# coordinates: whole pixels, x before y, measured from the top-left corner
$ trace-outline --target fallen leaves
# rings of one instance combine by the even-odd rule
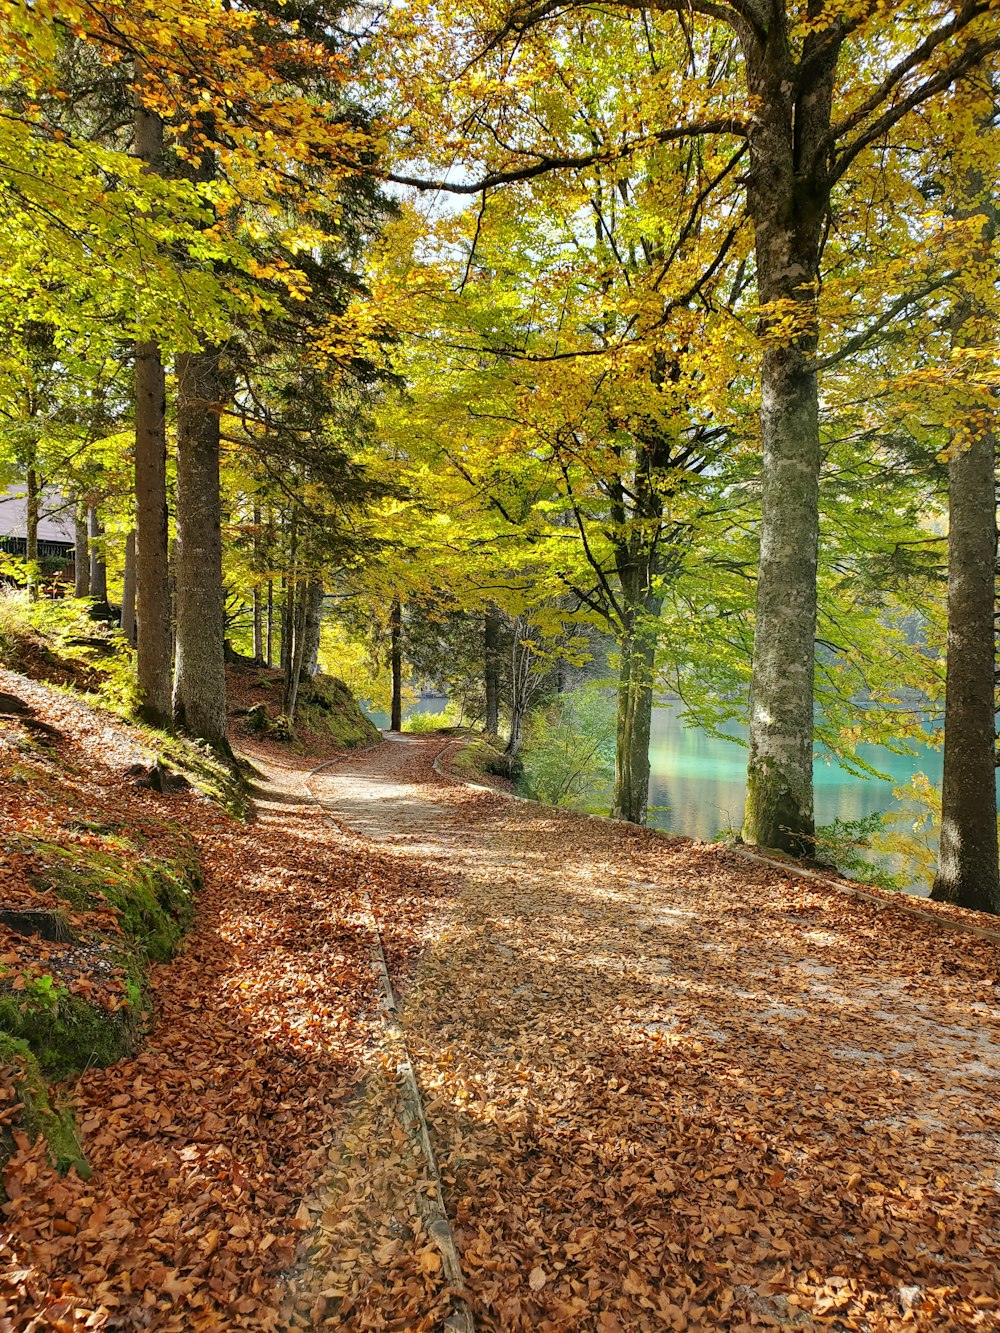
[[[266,754],[275,795],[256,826],[238,827],[189,795],[169,798],[206,850],[207,882],[186,955],[156,972],[158,1022],[145,1052],[113,1069],[91,1071],[74,1086],[94,1179],[54,1178],[39,1149],[22,1142],[10,1165],[0,1327],[204,1329],[435,1329],[453,1304],[424,1208],[432,1182],[401,1118],[395,1066],[379,1044],[383,1022],[360,889],[369,893],[395,983],[417,974],[401,1019],[420,1078],[478,1328],[506,1333],[781,1328],[982,1330],[999,1327],[1000,1206],[996,1095],[1000,1066],[998,949],[739,861],[720,849],[687,845],[445,786],[430,773],[433,742],[396,743],[355,759],[323,791],[376,842],[338,838],[303,800],[297,760]],[[88,775],[72,778],[81,801],[111,805],[123,738],[107,740],[114,761],[101,765],[103,722],[89,721]],[[58,820],[61,800],[54,786],[39,798]],[[73,745],[82,720],[55,718]],[[444,932],[440,909],[461,893]]]
[[[308,1314],[296,1313],[287,1278],[307,1251],[319,1208],[309,1206],[325,1178],[331,1145],[349,1122],[356,1093],[377,1047],[383,1025],[359,886],[367,885],[393,919],[391,965],[404,970],[419,956],[428,915],[439,908],[440,890],[424,872],[412,877],[335,843],[301,786],[302,763],[288,758],[273,768],[273,802],[265,794],[258,823],[239,826],[193,792],[162,798],[125,787],[121,772],[137,759],[131,730],[71,699],[17,679],[40,716],[57,725],[65,740],[41,761],[44,781],[30,789],[0,782],[0,819],[45,821],[57,836],[74,820],[131,821],[165,809],[192,830],[202,847],[205,876],[196,922],[180,959],[153,969],[156,1017],[144,1051],[107,1069],[91,1069],[71,1086],[92,1180],[55,1176],[41,1144],[21,1138],[4,1176],[9,1199],[0,1240],[0,1326],[6,1329],[136,1327],[164,1330],[309,1328]],[[42,941],[21,939],[5,948],[22,965],[39,959]],[[420,1303],[432,1307],[439,1274],[421,1278]],[[4,890],[31,885],[11,878]]]

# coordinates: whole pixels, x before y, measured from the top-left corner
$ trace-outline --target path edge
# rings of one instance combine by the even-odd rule
[[[880,910],[893,909],[935,927],[967,934],[1000,943],[1000,930],[994,930],[947,916],[926,911],[894,898],[883,897],[844,880],[838,880],[801,866],[761,854],[737,844],[711,843],[744,860],[790,875],[794,875],[846,896],[873,904]],[[531,805],[578,818],[614,825],[623,825],[631,829],[639,827],[627,821],[606,816],[564,810],[525,796],[481,783],[475,783],[444,767],[443,758],[455,746],[455,751],[470,743],[463,739],[453,739],[444,746],[433,761],[434,771],[442,778],[472,790]],[[666,840],[678,837],[656,829],[640,826],[656,837]]]

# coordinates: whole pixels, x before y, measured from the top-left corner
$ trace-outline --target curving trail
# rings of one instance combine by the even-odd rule
[[[256,745],[258,822],[237,826],[191,793],[140,800],[190,826],[205,852],[206,884],[185,954],[154,972],[158,1020],[140,1054],[73,1083],[93,1179],[54,1178],[39,1147],[22,1146],[10,1161],[0,1243],[0,1330],[112,1328],[169,1330],[462,1329],[465,1300],[478,1330],[608,1333],[671,1329],[1000,1329],[1000,945],[947,931],[893,903],[859,900],[714,848],[517,802],[451,781],[433,770],[441,739],[398,737],[325,767]],[[60,732],[37,813],[56,826],[89,810],[135,820],[138,799],[123,777],[143,737],[61,695],[19,680],[41,718]],[[449,1277],[436,1192],[402,1065],[415,1067],[465,1287]],[[401,1009],[395,1017],[380,1004],[376,935]],[[25,790],[0,785],[0,819],[25,819]]]
[[[430,766],[441,742],[394,737],[382,747],[315,776],[313,790],[354,848],[368,847],[456,893],[444,928],[435,925],[401,1019],[418,1070],[477,1328],[617,1330],[778,1327],[975,1329],[1000,1328],[1000,945],[944,931],[896,907],[859,901],[709,847],[511,801],[441,779]],[[352,1231],[335,1204],[326,1213],[325,1265],[340,1277],[313,1315],[328,1327],[361,1327],[377,1307],[391,1328],[433,1327],[444,1306],[408,1305],[404,1269],[380,1266],[378,1217]],[[392,915],[375,897],[376,915],[391,935]]]

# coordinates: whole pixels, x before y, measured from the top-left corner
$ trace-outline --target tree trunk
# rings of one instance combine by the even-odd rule
[[[495,737],[499,730],[499,683],[500,661],[500,621],[493,607],[489,607],[486,612],[484,622],[484,660],[485,714],[484,725],[486,733]]]
[[[90,583],[89,544],[87,520],[87,508],[85,502],[77,500],[74,507],[74,596],[78,598],[88,598],[90,593]]]
[[[217,348],[207,348],[198,352],[179,354],[176,365],[178,382],[177,461],[177,510],[178,544],[176,566],[177,632],[173,706],[175,723],[184,730],[228,753],[224,656],[224,602],[222,567],[220,483],[220,412],[227,397]]]
[[[37,600],[40,571],[38,565],[38,539],[40,496],[40,485],[39,474],[34,466],[29,466],[26,473],[26,562],[28,595],[31,600]]]
[[[320,643],[323,614],[324,588],[319,580],[311,580],[306,587],[304,595],[304,639],[302,661],[302,670],[306,678],[311,679],[318,675]]]
[[[617,699],[615,774],[611,813],[612,817],[640,825],[646,824],[650,773],[649,748],[654,693],[656,625],[662,606],[661,600],[649,593],[639,597],[633,589],[632,601],[639,600],[639,607],[630,611],[629,623],[621,647],[621,667]],[[628,597],[627,583],[621,590]]]
[[[166,468],[166,397],[165,376],[158,344],[146,341],[135,346],[136,441],[135,464],[137,667],[141,717],[156,726],[169,726],[172,716],[171,685],[171,605]]]
[[[88,510],[89,549],[90,559],[90,586],[92,599],[97,606],[108,609],[107,570],[104,549],[104,530],[96,507],[92,506]]]
[[[819,513],[819,446],[817,376],[805,367],[804,354],[797,348],[770,349],[764,356],[762,426],[764,444],[763,501],[751,695],[748,785],[743,836],[749,842],[802,855],[813,853],[813,708]]]
[[[303,667],[306,639],[307,598],[306,589],[300,589],[293,602],[294,614],[289,616],[293,626],[290,640],[282,711],[285,717],[291,722],[295,716]]]
[[[265,664],[267,668],[271,668],[273,661],[274,602],[274,587],[273,580],[268,580],[267,587],[267,610],[266,633]]]
[[[806,36],[798,65],[777,8],[766,36],[745,46],[750,94],[759,107],[751,121],[748,202],[754,225],[759,299],[765,308],[760,331],[768,339],[761,369],[761,427],[763,454],[761,539],[750,708],[748,787],[743,833],[747,841],[801,855],[813,853],[813,715],[819,516],[820,452],[817,372],[812,365],[818,341],[817,299],[822,238],[830,194],[826,173],[834,75],[842,39],[832,29]]]
[[[949,460],[948,615],[944,765],[939,865],[931,897],[968,908],[1000,915],[1000,861],[996,818],[995,715],[994,679],[995,661],[994,618],[997,539],[996,527],[995,440],[991,432],[974,436],[971,444]]]
[[[252,651],[254,663],[263,664],[263,622],[262,591],[259,583],[254,583],[252,601],[253,647]],[[254,534],[253,541],[254,571],[256,575],[260,560],[260,535],[261,513],[259,506],[254,506],[253,513]]]
[[[125,638],[129,645],[135,645],[136,623],[136,535],[134,530],[128,533],[125,546],[124,569],[120,624]]]
[[[393,602],[390,615],[392,692],[390,730],[394,732],[402,732],[402,614],[401,604],[398,598]]]
[[[172,657],[171,602],[166,464],[166,384],[160,349],[154,341],[137,342],[134,352],[135,406],[136,632],[137,668],[141,717],[156,726],[169,726],[172,716],[171,679]],[[161,163],[163,151],[163,127],[161,119],[137,104],[135,152],[148,171],[157,171]]]

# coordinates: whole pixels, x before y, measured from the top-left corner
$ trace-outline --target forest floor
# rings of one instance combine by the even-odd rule
[[[177,961],[153,969],[158,1021],[139,1056],[83,1075],[72,1085],[93,1178],[55,1177],[38,1148],[21,1147],[8,1166],[0,1328],[308,1329],[435,1329],[458,1308],[426,1219],[433,1183],[398,1110],[398,1043],[386,1038],[372,949],[376,925],[402,1009],[399,1023],[420,1082],[475,1327],[496,1330],[788,1329],[1000,1329],[1000,946],[742,859],[731,852],[505,799],[451,782],[433,769],[440,738],[396,738],[312,772],[316,762],[257,744],[257,821],[237,825],[191,792],[156,798],[197,834],[208,872],[189,946]],[[22,686],[65,747],[91,747],[79,801],[114,803],[130,753],[126,729],[37,686]]]

